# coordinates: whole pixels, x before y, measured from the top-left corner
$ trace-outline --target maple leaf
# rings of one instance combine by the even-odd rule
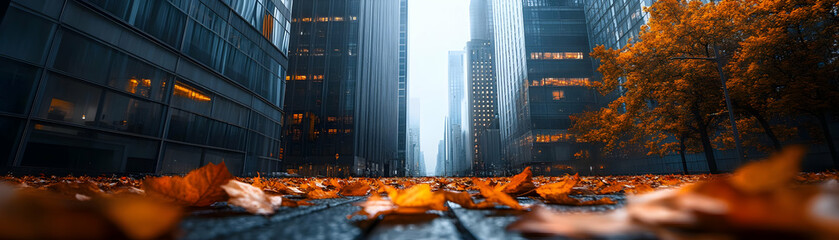
[[[345,196],[365,196],[370,192],[371,188],[369,184],[365,182],[358,181],[341,187],[339,193],[340,195]]]
[[[514,176],[510,178],[510,182],[502,186],[498,186],[503,189],[501,191],[512,196],[523,196],[531,193],[536,188],[532,181],[532,173],[530,167],[526,167],[521,173]]]
[[[229,196],[228,204],[241,207],[245,209],[250,213],[266,215],[274,213],[274,209],[282,205],[282,196],[272,196],[268,195],[262,190],[249,184],[234,180],[230,180],[227,184],[220,186]]]
[[[476,207],[481,208],[485,208],[497,205],[507,206],[513,209],[518,210],[523,210],[524,208],[514,199],[506,193],[502,192],[500,188],[491,188],[485,183],[481,181],[477,180],[473,180],[473,182],[479,189],[482,196],[487,199],[484,202],[478,203]]]
[[[158,196],[175,201],[180,204],[188,206],[208,206],[216,202],[227,200],[227,194],[220,186],[226,183],[233,178],[224,163],[217,165],[210,163],[203,167],[194,170],[188,173],[185,177],[175,176],[154,177],[146,179],[143,183],[143,189],[150,195]]]
[[[314,189],[305,194],[308,199],[325,199],[336,198],[340,198],[340,197],[337,190],[329,191],[325,191],[321,189]]]

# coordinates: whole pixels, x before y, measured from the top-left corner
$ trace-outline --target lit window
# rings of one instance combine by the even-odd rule
[[[544,78],[540,80],[534,80],[531,82],[531,86],[590,86],[590,82],[589,78]]]
[[[181,84],[180,82],[176,82],[173,94],[177,96],[181,96],[196,101],[211,101],[212,99],[199,90],[198,90],[187,85]]]
[[[300,124],[302,121],[303,114],[293,114],[292,117],[292,124]]]
[[[575,59],[583,59],[584,56],[582,52],[533,52],[529,55],[531,59],[540,60],[554,60]]]
[[[560,99],[564,98],[564,91],[560,90],[557,90],[552,92],[553,100],[562,100]]]

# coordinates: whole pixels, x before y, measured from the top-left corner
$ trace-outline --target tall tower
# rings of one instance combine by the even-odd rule
[[[590,51],[584,11],[580,0],[549,0],[533,1],[511,0],[492,0],[492,9],[505,11],[492,11],[494,47],[496,56],[495,70],[498,81],[498,111],[501,139],[505,158],[515,171],[530,166],[535,174],[562,174],[582,164],[573,157],[575,153],[587,147],[576,143],[567,131],[571,125],[570,116],[595,104],[597,94],[586,86],[595,79],[591,60],[588,55]]]
[[[408,137],[408,85],[409,87],[408,77],[408,0],[400,0],[399,40],[399,65],[398,88],[398,126],[397,135],[398,133],[397,166],[397,176],[403,176],[407,175],[408,164],[406,161],[407,157]]]
[[[304,175],[343,176],[355,175],[364,176],[393,176],[398,173],[401,165],[398,160],[399,80],[399,37],[400,1],[359,0],[334,1],[326,0],[309,0],[296,3],[291,25],[292,35],[289,53],[288,88],[285,105],[288,118],[284,130],[286,142],[284,166],[286,170]]]
[[[448,62],[448,92],[449,96],[448,109],[449,107],[447,126],[448,126],[447,139],[448,159],[451,165],[450,175],[462,175],[471,174],[471,163],[468,159],[469,155],[466,149],[466,135],[464,125],[463,113],[464,101],[464,61],[465,51],[449,51]]]
[[[491,153],[498,153],[494,151],[484,151],[488,149],[497,149],[501,146],[487,146],[485,141],[483,145],[480,139],[486,137],[487,130],[494,125],[491,124],[496,117],[497,105],[497,87],[494,70],[494,50],[491,33],[490,9],[487,0],[472,0],[470,7],[471,40],[467,44],[467,90],[468,122],[469,134],[467,138],[468,142],[468,150],[472,160],[473,174],[480,176],[488,175],[490,166],[497,166],[496,163],[487,163],[487,158],[497,159],[501,156],[487,156]]]

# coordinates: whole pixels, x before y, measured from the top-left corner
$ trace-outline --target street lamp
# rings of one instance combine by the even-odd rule
[[[744,163],[743,154],[742,150],[740,137],[737,129],[732,105],[727,87],[727,79],[723,71],[723,64],[721,60],[718,47],[715,44],[713,47],[715,57],[711,58],[705,57],[673,57],[669,59],[678,60],[695,59],[713,61],[717,63],[717,67],[720,77],[722,85],[725,100],[733,132],[735,142],[735,146],[738,158],[741,164]]]

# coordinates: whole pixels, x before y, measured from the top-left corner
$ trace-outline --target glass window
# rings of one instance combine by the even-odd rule
[[[188,112],[175,109],[172,109],[171,119],[168,131],[168,138],[174,140],[198,144],[207,144],[207,140],[209,136],[209,132],[210,120],[205,117],[193,114]]]
[[[90,0],[90,2],[100,7],[142,30],[177,48],[183,32],[186,16],[167,1],[151,0],[136,0],[132,1],[118,0]]]
[[[104,84],[108,71],[108,67],[111,63],[111,56],[113,52],[111,49],[73,32],[66,30],[62,32],[61,42],[52,66],[58,69],[84,79]]]
[[[36,122],[31,125],[31,134],[21,161],[21,166],[59,168],[76,170],[80,172],[121,172],[126,171],[148,173],[152,172],[155,165],[159,145],[157,141],[115,135],[96,131]]]
[[[201,166],[202,148],[181,145],[167,142],[159,173],[164,174],[179,174],[186,173]]]
[[[238,104],[224,98],[217,97],[213,104],[213,117],[220,120],[237,125],[244,127],[247,126],[248,113],[249,113],[248,109]]]
[[[171,84],[172,75],[169,74],[150,65],[128,56],[120,53],[115,55],[111,65],[107,80],[107,85],[116,88],[133,95],[159,101],[165,101],[166,97],[165,90],[167,84]]]
[[[22,114],[26,113],[32,101],[36,79],[39,77],[39,68],[34,67],[4,58],[0,57],[0,111]]]
[[[0,117],[0,129],[4,134],[0,135],[0,168],[4,167],[9,165],[14,156],[15,150],[17,147],[17,143],[20,138],[20,133],[22,132],[21,121],[17,119],[2,117]]]
[[[154,136],[159,136],[162,114],[162,105],[129,97],[116,93],[108,92],[105,96],[99,116],[98,122],[100,127],[108,128],[121,131],[147,135]]]
[[[14,7],[10,7],[0,25],[0,53],[17,58],[36,63],[42,63],[47,48],[47,44],[52,36],[54,28],[54,24],[44,19],[32,14],[25,12]]]
[[[210,124],[209,135],[210,133],[208,145],[231,149],[244,150],[244,145],[246,131],[243,129],[235,126],[220,122],[216,121],[211,121]]]
[[[180,81],[176,81],[173,91],[171,106],[194,112],[199,114],[210,115],[213,96],[209,92],[202,90]]]
[[[192,57],[205,64],[217,70],[221,71],[226,57],[225,55],[228,44],[220,37],[208,29],[193,21],[189,21],[186,31],[187,35],[184,42],[183,51]]]
[[[41,102],[38,112],[38,116],[43,118],[74,123],[84,125],[95,125],[98,106],[102,93],[102,89],[74,80],[53,74],[48,81]]]

